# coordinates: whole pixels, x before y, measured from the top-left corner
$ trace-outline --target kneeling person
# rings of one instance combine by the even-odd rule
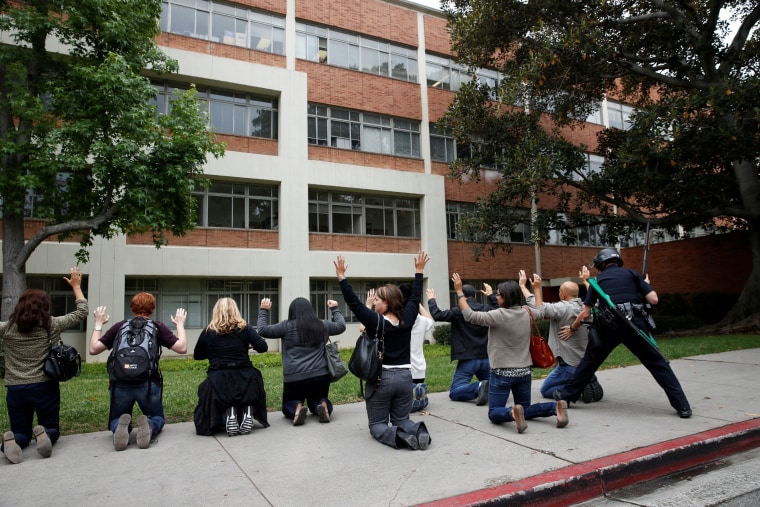
[[[103,335],[101,327],[111,319],[106,313],[106,307],[100,306],[94,311],[95,325],[89,348],[90,354],[96,355],[108,349],[113,350],[108,360],[110,395],[109,429],[114,433],[114,446],[117,451],[127,449],[131,427],[133,405],[137,403],[142,413],[137,419],[137,443],[140,448],[148,448],[152,439],[159,434],[165,423],[162,399],[162,376],[158,366],[162,345],[182,355],[187,352],[187,339],[184,326],[187,311],[180,307],[171,318],[177,329],[176,336],[164,323],[149,319],[155,308],[155,299],[153,295],[144,292],[134,295],[130,305],[135,318],[116,323]]]

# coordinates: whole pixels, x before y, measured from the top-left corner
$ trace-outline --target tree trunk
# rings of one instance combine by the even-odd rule
[[[731,324],[737,323],[756,315],[760,312],[760,231],[751,225],[750,228],[750,237],[752,261],[752,270],[736,303],[726,316],[717,326],[727,326]],[[731,252],[726,252],[726,257],[718,262],[731,262]],[[738,284],[744,282],[741,280],[727,280],[727,283],[733,283]]]
[[[27,288],[25,267],[26,259],[19,259],[19,255],[24,245],[24,219],[23,214],[7,214],[3,216],[2,249],[3,259],[2,288],[2,304],[0,310],[0,320],[6,321],[13,311],[20,295]]]

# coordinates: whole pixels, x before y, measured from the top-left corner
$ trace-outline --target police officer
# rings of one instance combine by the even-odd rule
[[[649,371],[665,392],[671,405],[681,418],[689,418],[692,413],[689,403],[669,363],[640,336],[622,322],[616,329],[602,325],[596,317],[600,344],[596,347],[588,347],[572,378],[562,390],[558,390],[553,393],[554,400],[577,401],[583,390],[597,369],[614,349],[622,343],[632,352]],[[619,308],[632,312],[632,321],[640,330],[649,331],[648,323],[640,312],[633,311],[633,305],[638,306],[638,294],[643,294],[647,303],[654,305],[658,303],[658,296],[651,286],[636,271],[623,267],[623,261],[618,251],[614,248],[604,248],[594,258],[591,265],[600,271],[596,281],[601,288]],[[589,317],[592,308],[600,301],[600,296],[592,286],[587,293],[582,312],[570,326],[563,327],[560,331],[560,336],[568,336],[577,330],[583,321]],[[607,304],[601,300],[600,308]]]

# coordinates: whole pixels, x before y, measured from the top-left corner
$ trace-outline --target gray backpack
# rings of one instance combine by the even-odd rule
[[[141,383],[151,378],[154,373],[158,371],[158,364],[161,354],[161,347],[157,340],[157,327],[154,321],[141,317],[135,317],[122,325],[115,340],[108,362],[108,369],[110,380],[114,382],[131,383]]]

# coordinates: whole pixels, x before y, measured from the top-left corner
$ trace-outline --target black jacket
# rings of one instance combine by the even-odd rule
[[[428,299],[428,305],[432,318],[436,321],[451,322],[451,360],[463,360],[488,358],[487,347],[488,335],[488,328],[466,322],[458,306],[448,310],[439,310],[435,299]],[[489,298],[491,306],[480,303],[473,297],[467,297],[467,303],[473,311],[488,311],[496,307],[495,298],[492,294]]]

